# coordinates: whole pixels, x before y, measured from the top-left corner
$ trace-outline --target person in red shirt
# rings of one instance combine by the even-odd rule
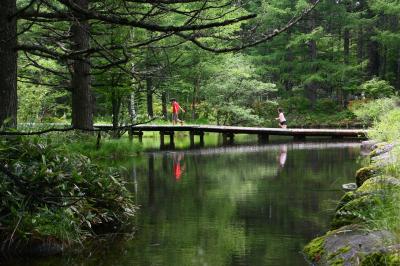
[[[173,125],[176,125],[178,122],[181,123],[182,126],[183,122],[182,120],[179,120],[178,116],[180,109],[182,112],[186,112],[185,111],[179,104],[176,100],[176,99],[173,98],[171,101],[172,111],[172,121]]]
[[[181,177],[185,170],[185,165],[184,163],[182,167],[181,165],[181,161],[184,157],[184,153],[180,152],[179,153],[175,153],[173,157],[173,172],[175,179],[175,181],[180,181]]]

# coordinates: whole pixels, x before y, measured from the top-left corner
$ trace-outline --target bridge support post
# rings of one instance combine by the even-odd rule
[[[204,132],[202,131],[190,131],[190,147],[193,148],[195,147],[195,136],[198,135],[199,137],[200,142],[199,144],[202,148],[204,145]]]
[[[170,146],[172,149],[175,145],[174,140],[174,131],[170,131],[172,132],[169,132],[170,140]]]
[[[162,131],[160,131],[160,146],[163,147],[164,147],[165,143],[164,145],[164,132]]]
[[[128,133],[129,137],[129,141],[133,141],[133,129],[131,128],[129,128]]]
[[[265,134],[259,134],[258,136],[258,140],[259,144],[265,144],[269,142],[269,135]]]
[[[234,134],[229,132],[230,133],[223,133],[223,143],[224,145],[229,144],[234,144]]]
[[[129,136],[129,140],[132,141],[134,137],[134,136],[138,136],[138,139],[141,144],[143,140],[143,132],[141,131],[134,131],[131,127],[131,130],[130,128],[128,132]]]
[[[190,132],[189,134],[190,138],[190,146],[192,149],[195,145],[195,139],[194,141],[195,132],[191,131]]]
[[[144,142],[143,141],[143,133],[144,132],[140,131],[138,133],[138,138],[140,143]]]
[[[169,135],[170,139],[169,146],[170,148],[174,148],[175,147],[174,138],[174,131],[160,131],[160,148],[163,149],[166,147],[165,144],[165,138],[164,140],[165,135]]]
[[[200,140],[200,146],[203,147],[204,145],[204,132],[200,131],[202,132],[199,132]]]

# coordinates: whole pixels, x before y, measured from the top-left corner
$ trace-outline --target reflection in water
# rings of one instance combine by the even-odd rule
[[[173,155],[173,174],[176,181],[178,181],[180,180],[182,175],[184,172],[186,167],[184,163],[183,164],[181,167],[181,162],[184,157],[184,152],[174,152]]]
[[[287,156],[287,145],[285,144],[281,145],[280,144],[279,155],[279,164],[281,168],[283,168],[285,164]]]
[[[146,154],[148,160],[137,160],[134,164],[136,168],[135,177],[137,184],[137,203],[140,207],[137,217],[137,231],[134,239],[116,244],[110,244],[100,252],[92,252],[90,256],[65,256],[30,265],[178,265],[256,265],[289,266],[307,265],[300,252],[308,241],[327,230],[338,199],[343,195],[339,185],[350,181],[357,167],[356,162],[358,155],[359,145],[354,143],[340,144],[297,144],[236,147],[194,150],[182,152],[163,152]]]

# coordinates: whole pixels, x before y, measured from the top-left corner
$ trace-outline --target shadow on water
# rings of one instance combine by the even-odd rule
[[[278,141],[262,146],[244,143],[238,145],[206,147],[201,149],[156,151],[146,151],[140,160],[133,159],[128,174],[140,209],[136,219],[137,230],[134,237],[123,241],[119,238],[102,242],[103,248],[97,248],[75,254],[66,254],[60,257],[44,259],[30,263],[30,265],[307,265],[299,251],[309,240],[327,230],[337,201],[343,193],[340,189],[342,183],[350,183],[357,166],[356,162],[359,152],[359,142],[282,142]]]

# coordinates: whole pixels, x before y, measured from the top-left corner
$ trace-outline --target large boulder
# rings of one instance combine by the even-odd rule
[[[389,257],[392,256],[391,260],[394,262],[398,261],[399,257],[393,256],[394,252],[391,252],[391,248],[396,242],[396,237],[391,233],[385,230],[379,230],[371,231],[357,225],[349,225],[327,233],[326,235],[317,238],[310,242],[303,250],[308,260],[317,265],[372,265],[387,265],[385,264],[366,264],[372,261],[377,261],[381,259],[378,255],[376,259],[373,254],[385,254]],[[388,251],[385,253],[381,251]]]

